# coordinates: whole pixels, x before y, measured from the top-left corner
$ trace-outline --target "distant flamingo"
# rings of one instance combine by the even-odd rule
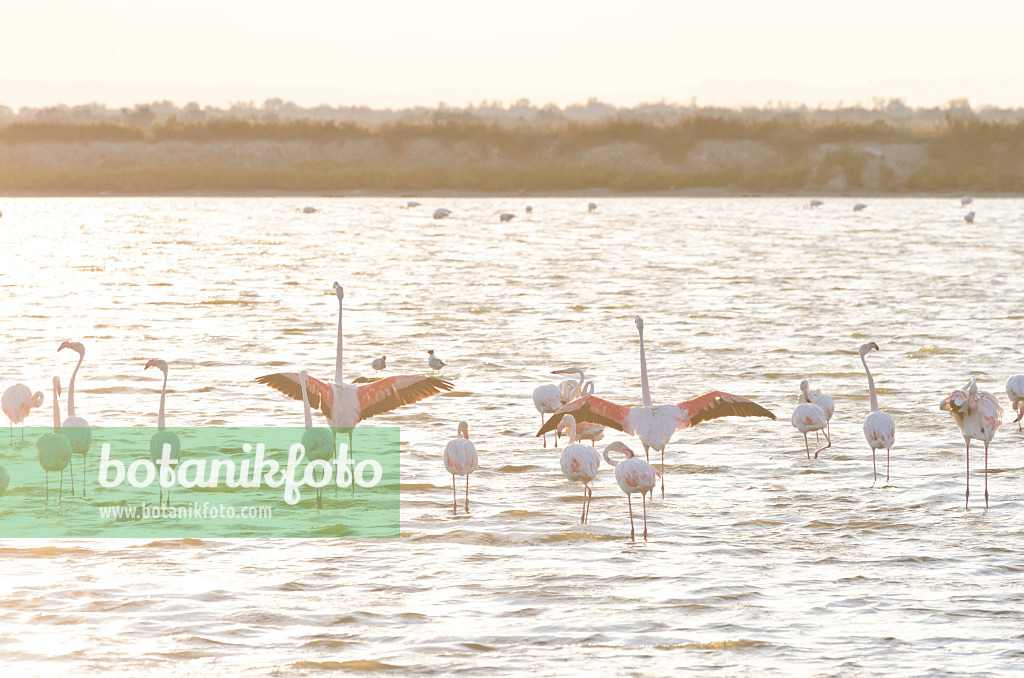
[[[791,418],[791,422],[804,436],[808,459],[811,459],[807,437],[807,433],[811,431],[824,431],[829,423],[824,410],[819,406],[811,402],[808,391],[808,380],[803,380],[800,385],[802,393],[800,400]],[[829,434],[824,432],[828,444],[816,450],[813,458],[817,458],[819,451],[832,446]]]
[[[503,213],[499,217],[501,222],[509,222],[516,216],[512,213]]]
[[[970,211],[964,215],[964,221],[969,224],[973,224],[975,220],[976,215],[974,211]]]
[[[617,484],[627,496],[631,526],[631,539],[635,538],[635,531],[631,503],[631,494],[640,492],[643,502],[644,528],[643,536],[646,540],[648,535],[646,519],[646,493],[652,491],[657,482],[657,473],[653,466],[646,461],[635,457],[633,451],[622,442],[616,441],[606,447],[603,453],[604,458],[607,463],[615,468],[615,476]],[[615,461],[610,456],[610,452],[618,452],[624,454],[626,458],[621,461]]]
[[[867,375],[868,382],[871,412],[864,421],[863,430],[867,441],[872,450],[874,478],[877,482],[877,473],[875,461],[875,450],[885,448],[887,451],[887,469],[886,482],[889,483],[889,450],[894,443],[895,429],[895,423],[892,417],[879,409],[873,378],[867,366],[865,356],[871,350],[880,350],[876,342],[870,342],[860,346],[859,353]]]
[[[48,504],[48,472],[61,472],[61,478],[59,494],[59,502],[62,501],[62,493],[63,471],[71,461],[72,449],[70,441],[61,432],[61,423],[59,407],[59,397],[62,393],[59,377],[54,376],[53,381],[53,432],[42,435],[36,442],[39,462],[44,471],[46,482],[46,500]]]
[[[334,434],[330,428],[322,427],[314,427],[312,423],[312,416],[307,393],[308,389],[307,372],[304,370],[299,373],[299,381],[303,398],[304,422],[305,430],[302,437],[302,443],[306,458],[311,461],[320,460],[331,462],[336,455]],[[316,491],[318,509],[322,509],[323,487],[318,487]]]
[[[68,348],[79,354],[79,359],[70,379],[68,390],[68,416],[62,424],[62,431],[71,443],[73,454],[82,455],[83,492],[82,497],[86,497],[86,457],[91,445],[91,428],[85,419],[76,415],[74,401],[74,394],[76,377],[84,359],[85,349],[83,343],[64,341],[58,351]],[[73,457],[70,466],[72,486],[72,495],[74,495]]]
[[[453,514],[457,514],[455,475],[466,475],[465,509],[468,514],[468,499],[469,475],[478,469],[478,454],[474,444],[470,441],[467,422],[461,421],[458,426],[457,438],[448,442],[444,450],[443,461],[445,468],[453,477]]]
[[[44,399],[44,394],[40,390],[33,394],[27,385],[19,383],[6,389],[0,399],[0,407],[11,422],[10,427],[10,439],[13,440],[13,424],[23,422],[32,409],[42,406]],[[22,427],[21,437],[24,441],[24,427]]]
[[[1011,401],[1013,409],[1017,412],[1017,416],[1014,421],[1018,423],[1019,431],[1021,430],[1021,421],[1024,416],[1024,375],[1016,375],[1010,377],[1006,384],[1006,392],[1007,396]]]
[[[662,477],[664,474],[664,450],[675,430],[688,428],[705,421],[726,416],[762,416],[775,419],[775,415],[763,407],[745,398],[720,391],[713,391],[689,400],[670,405],[654,406],[650,394],[643,337],[643,319],[636,315],[635,322],[640,336],[640,358],[643,407],[628,407],[591,395],[582,397],[562,407],[559,411],[552,415],[536,435],[541,435],[557,426],[562,414],[571,413],[578,422],[596,423],[640,438],[648,455],[651,448],[662,453]],[[664,498],[664,479],[662,478],[662,493]]]
[[[818,199],[812,199],[809,204],[810,207],[813,208],[820,206],[825,203],[822,200]]]
[[[598,205],[594,202],[589,202],[588,205],[588,212],[592,212],[596,211]]]
[[[810,402],[818,406],[824,411],[827,424],[826,429],[830,437],[830,420],[834,413],[835,408],[834,399],[830,396],[824,393],[819,389],[809,389],[806,399],[802,392],[799,398],[799,402]],[[816,442],[818,439],[816,431]]]
[[[940,410],[949,411],[965,439],[967,458],[967,487],[965,495],[965,509],[969,504],[969,448],[971,439],[984,441],[985,450],[985,494],[986,508],[988,508],[987,465],[989,445],[1002,421],[1002,409],[996,398],[991,393],[978,390],[976,380],[972,378],[962,390],[955,390],[940,402]]]
[[[342,286],[336,281],[334,287],[339,306],[336,359],[334,383],[330,384],[312,377],[308,377],[310,405],[314,408],[319,408],[331,427],[341,429],[348,434],[350,452],[352,448],[352,429],[361,421],[452,389],[454,384],[444,380],[423,375],[406,375],[386,377],[370,383],[357,386],[343,382],[342,376],[343,354],[342,315],[344,292]],[[302,394],[298,372],[270,374],[258,377],[255,381],[269,386],[296,400],[302,400]]]
[[[570,442],[564,447],[560,457],[560,467],[565,478],[571,482],[582,482],[584,488],[583,497],[583,508],[580,524],[586,524],[592,492],[589,484],[597,475],[600,462],[600,458],[594,449],[576,442],[577,436],[576,421],[572,414],[565,414],[561,419],[561,425],[570,428]]]
[[[437,208],[433,214],[433,219],[442,219],[446,218],[452,214],[450,210],[443,208]]]
[[[151,437],[150,446],[151,459],[155,463],[162,458],[165,447],[169,448],[169,459],[179,462],[181,461],[180,440],[176,433],[165,428],[165,405],[168,368],[166,361],[159,359],[150,359],[143,370],[153,367],[158,368],[163,374],[163,382],[160,401],[158,419],[158,431]],[[160,490],[159,505],[163,503],[163,484],[159,482]],[[171,491],[168,486],[167,506],[170,506]]]
[[[853,207],[853,211],[857,212],[861,211],[867,207],[867,204],[866,204],[862,202],[857,202]]]
[[[961,205],[962,207],[972,203],[973,201],[973,197],[969,196],[963,196],[961,199]]]

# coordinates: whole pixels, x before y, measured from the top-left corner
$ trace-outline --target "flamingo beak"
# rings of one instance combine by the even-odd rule
[[[951,411],[951,406],[948,397],[940,401],[939,409],[943,411]]]

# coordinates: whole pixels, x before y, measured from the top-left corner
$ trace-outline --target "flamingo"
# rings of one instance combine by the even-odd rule
[[[969,196],[963,196],[961,199],[961,206],[963,207],[973,202],[973,197]]]
[[[437,208],[433,214],[433,219],[442,219],[446,218],[452,214],[450,210],[443,208]]]
[[[509,222],[516,216],[512,213],[501,213],[500,216],[500,222]]]
[[[866,204],[862,202],[857,202],[853,207],[853,211],[857,212],[861,211],[867,207],[867,204]]]
[[[775,415],[763,407],[748,399],[720,391],[713,391],[677,404],[654,406],[650,394],[643,337],[643,319],[636,315],[635,322],[640,336],[640,358],[643,407],[628,407],[591,395],[579,398],[569,403],[552,415],[536,435],[540,435],[556,426],[564,413],[572,413],[577,421],[598,424],[640,437],[649,458],[649,449],[660,451],[662,455],[662,476],[664,472],[664,450],[675,430],[688,428],[705,421],[726,416],[762,416],[775,419]],[[664,481],[662,477],[662,492],[664,498]]]
[[[583,498],[583,509],[580,523],[585,524],[587,520],[590,501],[592,497],[592,491],[588,484],[597,476],[600,459],[596,451],[592,447],[588,447],[577,442],[577,436],[576,421],[572,414],[565,414],[561,420],[561,425],[570,428],[570,442],[563,450],[560,456],[560,468],[565,478],[571,482],[582,482],[584,487]]]
[[[532,213],[533,209],[532,205],[527,205],[525,208],[526,213]]]
[[[1014,421],[1018,423],[1019,431],[1021,430],[1021,421],[1024,416],[1024,375],[1011,376],[1007,381],[1006,386],[1006,392],[1007,396],[1011,401],[1013,409],[1017,412],[1017,416]]]
[[[799,402],[810,402],[819,406],[825,413],[827,425],[826,428],[830,437],[830,420],[835,411],[834,400],[831,396],[823,393],[820,389],[813,389],[808,391],[807,400],[802,392],[799,398]],[[816,431],[816,440],[818,440],[817,433]]]
[[[544,384],[533,390],[533,400],[535,407],[540,414],[543,427],[545,414],[555,413],[563,404],[562,391],[560,387],[553,384]],[[546,434],[543,440],[543,447],[546,448]]]
[[[414,208],[420,206],[421,204],[420,202],[412,200],[413,201],[408,201],[406,205],[407,208]]]
[[[592,212],[596,211],[598,205],[594,202],[589,202],[588,205],[588,212]]]
[[[5,495],[10,483],[10,478],[5,468],[0,464],[0,497]]]
[[[86,456],[91,444],[91,429],[88,423],[84,418],[75,415],[74,394],[76,376],[84,360],[85,350],[83,343],[64,341],[58,351],[68,348],[79,354],[79,359],[70,379],[68,391],[68,416],[62,424],[62,432],[71,442],[73,454],[82,455],[83,489],[83,499],[86,495]],[[74,495],[73,457],[70,465],[72,485],[72,495]]]
[[[151,437],[150,446],[151,459],[155,463],[162,458],[164,448],[169,446],[170,451],[169,458],[173,461],[180,461],[180,440],[176,433],[165,428],[165,404],[168,369],[166,361],[159,359],[150,359],[143,370],[153,367],[158,368],[163,374],[163,379],[158,418],[158,431]],[[160,491],[159,506],[163,501],[162,492],[164,484],[160,483]],[[170,507],[170,486],[168,489],[167,506]]]
[[[615,478],[618,485],[627,496],[629,508],[631,527],[631,539],[635,538],[635,531],[631,503],[631,494],[640,492],[643,502],[644,526],[643,536],[646,540],[648,535],[646,519],[646,493],[651,492],[657,483],[657,473],[653,466],[646,461],[635,457],[633,451],[622,442],[616,441],[606,447],[603,453],[603,457],[607,463],[615,468]],[[621,461],[615,461],[609,455],[613,452],[618,452],[625,455],[625,459]]]
[[[458,424],[457,437],[447,443],[444,451],[443,460],[445,468],[453,477],[453,514],[457,514],[456,485],[455,475],[466,475],[465,509],[468,514],[468,497],[469,475],[478,469],[478,454],[474,444],[470,441],[467,422],[463,421]]]
[[[808,390],[809,383],[805,378],[800,385],[802,395],[799,403],[795,409],[791,418],[791,422],[804,436],[808,459],[810,459],[809,445],[806,434],[811,431],[823,431],[829,425],[824,409],[810,401]],[[827,445],[816,450],[813,458],[817,458],[819,452],[831,446],[831,441],[828,433],[826,432]]]
[[[440,358],[436,356],[433,349],[427,351],[428,355],[428,366],[434,371],[435,375],[446,365]]]
[[[813,208],[820,206],[825,202],[819,199],[812,199],[809,204],[810,207]]]
[[[895,423],[892,417],[879,409],[873,378],[867,366],[865,356],[871,350],[880,350],[876,342],[869,342],[860,347],[859,352],[868,380],[871,412],[864,421],[863,430],[868,443],[872,450],[874,477],[877,482],[877,472],[875,462],[875,450],[884,447],[887,451],[887,469],[886,482],[889,483],[889,451],[894,442],[895,430]]]
[[[597,441],[601,440],[604,436],[605,427],[603,425],[590,423],[578,423],[577,428],[577,432],[579,440],[590,440],[592,445],[595,446]],[[595,384],[593,380],[589,380],[580,395],[593,395],[595,391]]]
[[[53,432],[42,435],[36,442],[39,462],[44,471],[46,482],[46,500],[48,504],[48,474],[52,471],[61,473],[61,478],[59,496],[59,502],[62,501],[62,492],[63,470],[70,464],[72,452],[71,442],[61,431],[61,423],[59,407],[59,397],[62,393],[59,377],[55,376],[53,380]]]
[[[382,356],[378,359],[374,359],[372,362],[372,368],[376,371],[380,372],[386,369],[386,356]]]
[[[438,378],[421,375],[405,375],[386,377],[367,384],[356,385],[345,383],[342,378],[343,350],[342,317],[344,292],[340,283],[334,282],[334,288],[339,306],[335,373],[333,385],[312,377],[307,377],[307,384],[311,389],[308,396],[312,408],[319,408],[331,427],[341,429],[348,434],[350,452],[352,448],[353,428],[361,421],[369,418],[453,389],[453,383]],[[255,382],[269,386],[294,399],[301,400],[302,394],[298,372],[289,372],[264,375],[256,378]]]
[[[10,439],[13,440],[13,424],[23,422],[33,408],[41,407],[44,401],[44,395],[42,391],[38,391],[33,394],[27,385],[19,383],[6,389],[0,399],[0,407],[10,421]],[[24,426],[22,426],[22,440],[24,440]]]
[[[976,216],[974,211],[969,211],[964,217],[964,221],[969,224],[973,224],[975,220],[975,216]]]
[[[988,508],[987,465],[989,445],[1002,421],[1002,409],[997,399],[991,393],[978,390],[976,380],[972,378],[962,390],[954,390],[940,402],[940,410],[948,411],[958,426],[965,440],[967,456],[967,487],[965,495],[965,509],[969,501],[969,448],[971,439],[983,441],[985,446],[985,494],[986,508]]]
[[[299,372],[299,379],[303,402],[305,430],[302,437],[302,443],[306,457],[312,460],[323,460],[329,463],[335,456],[335,440],[333,431],[325,427],[313,427],[311,410],[307,393],[308,389],[307,372],[304,370]],[[323,487],[316,488],[318,509],[322,509]]]

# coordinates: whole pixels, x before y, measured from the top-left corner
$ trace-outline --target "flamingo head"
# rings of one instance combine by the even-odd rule
[[[469,441],[468,422],[463,421],[458,424],[458,437],[464,438]]]
[[[871,350],[879,350],[877,343],[873,342],[869,342],[862,345],[859,349],[859,353],[862,358]]]
[[[72,349],[84,358],[85,353],[85,349],[83,344],[79,342],[64,341],[59,347],[58,352],[66,348]]]
[[[62,390],[60,380],[58,376],[54,376],[52,381],[53,385],[53,389],[56,396],[58,397],[62,394]]]
[[[343,300],[344,296],[344,291],[342,286],[336,280],[333,284],[333,288],[337,297],[339,301]]]
[[[944,399],[940,403],[940,410],[944,411],[948,411],[962,416],[967,408],[968,400],[968,393],[965,386],[965,390],[954,390]]]
[[[800,389],[803,395],[805,400],[809,401],[808,391],[809,387],[809,381],[805,378],[800,384]]]
[[[570,430],[576,426],[576,421],[573,415],[569,414],[564,414],[558,425],[557,430],[561,431],[564,429],[570,429]]]
[[[429,350],[426,352],[430,355],[432,355],[434,354],[434,350],[432,349],[430,350]]]
[[[159,369],[166,375],[168,368],[166,361],[159,359],[150,359],[144,368],[144,370],[151,367],[155,367]]]
[[[638,329],[638,331],[642,333],[644,324],[641,316],[635,315],[634,321]]]
[[[626,459],[633,457],[635,454],[629,447],[620,441],[614,441],[605,448],[605,453],[619,452],[625,455]]]

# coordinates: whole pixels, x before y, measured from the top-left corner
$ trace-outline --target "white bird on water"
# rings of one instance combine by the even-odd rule
[[[886,482],[889,483],[889,451],[894,443],[895,429],[895,423],[892,417],[879,409],[874,381],[866,362],[866,354],[871,350],[880,350],[876,342],[870,342],[860,346],[859,353],[867,375],[871,412],[864,421],[863,429],[865,437],[872,451],[874,478],[877,482],[877,471],[875,461],[875,450],[885,448],[887,451],[887,465]]]
[[[570,428],[570,443],[565,446],[560,456],[560,468],[565,478],[571,482],[582,482],[584,488],[583,497],[583,508],[580,524],[586,524],[592,492],[589,483],[597,476],[600,459],[595,449],[578,443],[577,438],[576,419],[570,414],[565,414],[561,420],[561,424]]]
[[[533,209],[532,205],[527,205],[525,208],[526,213],[532,213]]]
[[[552,384],[544,384],[534,389],[533,394],[533,402],[541,417],[542,427],[544,422],[545,414],[551,414],[558,410],[563,404],[561,390],[558,385]],[[543,445],[546,449],[546,434],[543,438]]]
[[[615,478],[618,485],[627,496],[631,527],[631,539],[635,537],[631,500],[631,494],[640,493],[642,498],[644,523],[643,537],[646,539],[648,535],[646,519],[646,493],[652,491],[657,482],[657,473],[653,466],[646,461],[635,457],[633,451],[622,442],[616,441],[606,447],[603,453],[605,461],[615,469]],[[615,461],[609,455],[613,452],[625,454],[625,459],[621,461]]]
[[[437,208],[433,214],[433,219],[442,219],[446,218],[452,214],[450,210],[443,208]]]
[[[972,203],[973,201],[973,197],[969,196],[963,196],[961,199],[961,205],[962,207]]]
[[[810,402],[820,407],[825,413],[827,424],[826,429],[830,437],[830,420],[834,413],[835,408],[834,399],[830,396],[824,393],[819,389],[810,389],[807,394],[806,399],[802,391],[799,397],[799,402]],[[817,435],[816,431],[816,440],[818,440]]]
[[[48,503],[48,478],[49,472],[61,472],[61,477],[59,495],[59,503],[62,499],[63,471],[71,461],[72,450],[70,441],[61,433],[61,423],[59,407],[59,397],[62,393],[59,377],[54,376],[53,381],[53,432],[42,435],[36,442],[36,446],[39,462],[44,471],[46,482],[46,499]]]
[[[973,224],[975,220],[975,212],[970,210],[964,217],[964,221],[969,224]]]
[[[468,514],[468,497],[469,475],[478,469],[478,454],[474,444],[470,441],[467,422],[463,421],[458,424],[457,438],[452,440],[447,443],[444,451],[443,460],[446,471],[452,475],[453,485],[453,514],[457,514],[456,485],[455,475],[466,475],[465,509]]]
[[[427,351],[428,355],[428,366],[437,374],[446,364],[441,359],[436,356],[433,349]]]
[[[853,207],[853,211],[857,212],[861,211],[867,207],[867,204],[866,204],[862,202],[857,202]]]
[[[819,406],[810,401],[808,390],[809,383],[805,378],[800,385],[802,394],[800,401],[795,409],[791,418],[792,425],[804,435],[808,460],[811,458],[807,433],[814,431],[823,431],[828,444],[816,450],[813,458],[817,458],[819,452],[831,446],[831,439],[825,430],[828,424],[827,418],[823,409]]]
[[[38,391],[33,394],[27,385],[19,383],[6,389],[0,399],[0,407],[10,421],[10,439],[13,440],[13,424],[22,424],[32,409],[41,407],[44,401],[44,395],[42,391]],[[21,435],[24,441],[24,427],[23,425]]]
[[[381,357],[372,361],[372,368],[376,371],[383,371],[386,367],[386,356],[381,356]]]
[[[594,202],[589,202],[588,205],[588,212],[592,212],[597,210],[597,204]]]
[[[406,208],[414,208],[420,206],[421,203],[417,201],[411,200],[406,203]]]
[[[163,359],[152,359],[147,362],[144,370],[154,367],[160,370],[163,374],[163,379],[158,416],[158,430],[150,439],[150,452],[151,460],[155,463],[162,458],[165,446],[169,451],[168,459],[180,462],[181,458],[181,448],[179,436],[172,431],[165,429],[165,412],[166,390],[168,375],[168,364]],[[163,486],[161,482],[158,506],[163,503]],[[167,506],[170,506],[170,486],[167,495]]]
[[[825,203],[822,200],[818,199],[812,199],[809,204],[810,207],[813,208],[820,206]]]
[[[71,443],[73,454],[82,455],[83,499],[86,495],[86,457],[91,445],[91,428],[85,419],[76,415],[74,397],[76,377],[84,359],[85,349],[82,343],[65,341],[60,346],[58,351],[68,348],[79,354],[79,359],[71,376],[68,389],[68,416],[62,424],[62,431]],[[72,497],[74,494],[73,457],[70,466],[72,490]]]
[[[1011,377],[1007,380],[1006,387],[1006,393],[1012,404],[1012,408],[1017,412],[1017,416],[1014,421],[1018,423],[1019,431],[1021,430],[1021,421],[1024,416],[1024,375],[1016,375]]]
[[[500,222],[509,222],[514,219],[515,215],[511,213],[501,213],[500,216]]]
[[[965,496],[965,509],[969,502],[969,452],[971,439],[984,441],[985,450],[985,502],[988,509],[987,465],[989,445],[1002,421],[1002,409],[995,396],[988,392],[978,390],[976,381],[973,377],[963,389],[955,390],[940,402],[940,410],[949,411],[961,432],[965,441],[967,458],[967,486]]]
[[[643,406],[628,407],[591,395],[581,397],[565,405],[552,415],[535,435],[539,436],[557,427],[564,414],[572,414],[577,422],[596,423],[640,438],[648,455],[651,448],[662,454],[662,493],[664,498],[664,450],[675,431],[693,426],[705,421],[726,416],[760,416],[776,419],[775,415],[751,400],[721,391],[712,391],[692,399],[669,405],[654,406],[650,393],[643,337],[643,319],[637,315],[634,320],[639,333],[640,361]]]

